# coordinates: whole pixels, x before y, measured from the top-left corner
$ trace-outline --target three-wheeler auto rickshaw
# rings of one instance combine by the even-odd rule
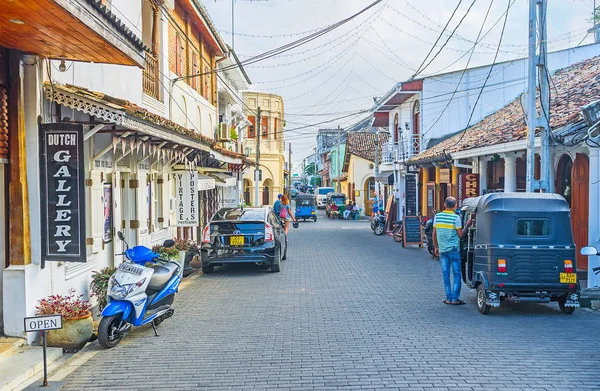
[[[315,196],[308,194],[298,194],[295,199],[296,206],[295,217],[297,219],[301,219],[304,221],[312,219],[315,223],[317,221]]]
[[[579,305],[580,286],[576,276],[576,251],[572,231],[569,205],[561,195],[546,193],[491,193],[480,197],[470,198],[463,201],[462,213],[463,227],[470,218],[473,223],[465,236],[461,238],[461,256],[463,281],[470,288],[477,290],[477,308],[481,314],[488,314],[491,307],[497,307],[506,299],[516,302],[538,302],[545,303],[557,301],[562,313],[571,314]]]
[[[326,213],[328,217],[333,218],[341,218],[346,207],[346,201],[347,203],[346,195],[342,193],[328,193],[326,201]]]

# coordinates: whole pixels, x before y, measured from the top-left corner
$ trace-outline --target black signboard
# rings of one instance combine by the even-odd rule
[[[66,123],[50,123],[39,125],[40,139],[40,166],[42,241],[42,262],[49,261],[86,262],[85,232],[85,206],[83,132],[83,125]]]
[[[403,222],[404,240],[404,245],[409,244],[415,244],[422,245],[421,224],[421,220],[419,216],[404,216]]]
[[[418,216],[417,205],[417,198],[418,194],[417,187],[417,176],[414,174],[406,174],[405,181],[405,209],[404,214],[408,216]]]

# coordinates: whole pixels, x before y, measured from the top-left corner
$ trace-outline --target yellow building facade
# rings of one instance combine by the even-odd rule
[[[246,204],[255,205],[268,205],[273,204],[279,194],[284,192],[285,186],[285,166],[284,115],[284,103],[281,96],[262,92],[243,92],[243,99],[245,104],[244,112],[251,124],[247,127],[243,136],[243,151],[254,160],[258,143],[260,141],[260,162],[259,168],[263,174],[258,184],[259,192],[259,197],[256,201],[255,192],[254,168],[249,167],[244,174],[244,199]],[[261,110],[260,124],[257,117],[259,106]]]

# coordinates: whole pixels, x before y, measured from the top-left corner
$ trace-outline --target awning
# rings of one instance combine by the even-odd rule
[[[394,185],[394,172],[392,171],[385,171],[380,173],[375,177],[375,181],[390,185]]]
[[[223,187],[235,187],[237,184],[237,179],[234,177],[228,174],[224,173],[209,173],[208,175],[216,180],[216,182],[215,180],[216,186]]]
[[[201,174],[199,174],[198,181],[198,190],[201,191],[210,190],[215,189],[215,179],[209,176]]]

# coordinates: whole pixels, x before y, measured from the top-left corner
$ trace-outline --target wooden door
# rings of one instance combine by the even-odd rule
[[[589,191],[589,165],[588,158],[582,154],[577,154],[571,173],[572,192],[571,193],[572,207],[571,211],[572,217],[573,233],[577,251],[577,268],[581,270],[587,270],[587,257],[580,255],[579,251],[583,247],[588,245]]]
[[[375,195],[374,188],[374,178],[370,178],[364,182],[364,212],[365,216],[370,216],[373,211],[373,204],[374,204],[373,200]]]

